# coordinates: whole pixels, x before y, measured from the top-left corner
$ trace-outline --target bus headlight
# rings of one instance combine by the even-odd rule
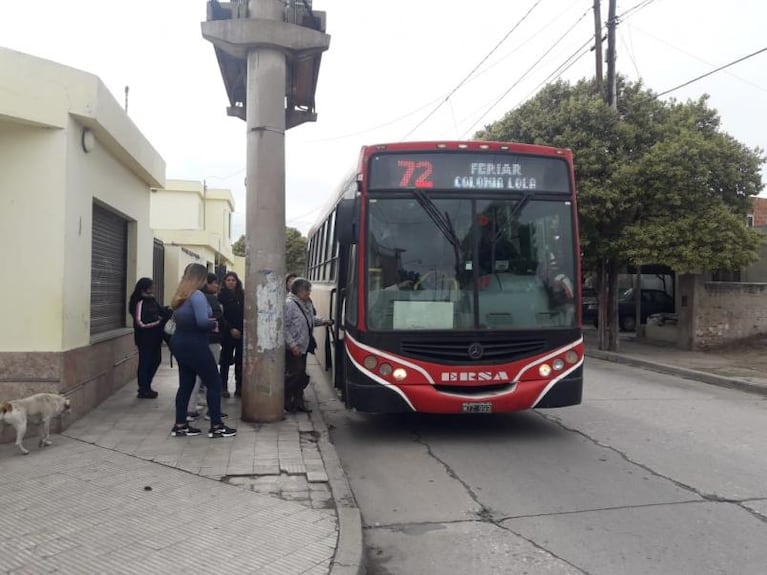
[[[393,371],[393,377],[396,381],[400,381],[400,382],[406,379],[407,375],[407,371],[402,368],[398,368]]]
[[[393,370],[392,366],[390,364],[386,363],[382,363],[379,367],[379,373],[383,376],[387,377],[391,375]]]
[[[563,360],[558,358],[553,361],[552,366],[555,372],[556,371],[560,371],[564,368],[565,364]]]
[[[539,366],[539,372],[540,376],[544,377],[548,377],[551,373],[552,370],[550,365],[546,363],[544,363]]]
[[[373,355],[369,355],[364,358],[363,363],[364,367],[370,370],[372,370],[376,367],[378,362],[377,358]]]
[[[566,353],[565,358],[565,359],[569,364],[573,364],[577,362],[578,360],[578,353],[573,350],[571,350]]]

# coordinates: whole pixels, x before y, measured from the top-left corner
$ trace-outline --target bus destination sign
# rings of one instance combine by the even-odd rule
[[[417,153],[400,153],[380,154],[371,158],[368,189],[375,190],[387,189],[391,190],[412,188],[450,190],[468,189],[473,190],[533,191],[570,193],[569,176],[566,162],[557,158],[509,154],[450,152],[432,153]]]

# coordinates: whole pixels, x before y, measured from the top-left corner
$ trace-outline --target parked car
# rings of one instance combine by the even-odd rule
[[[641,307],[641,323],[645,324],[650,315],[661,313],[673,314],[675,310],[673,298],[664,291],[656,289],[641,289],[642,300]],[[619,328],[624,331],[636,331],[636,307],[635,292],[634,288],[629,288],[619,295],[618,306]],[[598,323],[598,301],[586,303],[586,289],[583,294],[583,322],[592,321],[595,327]]]
[[[672,297],[664,291],[656,289],[641,289],[641,323],[645,324],[647,320],[648,316],[659,313],[674,313],[674,301]],[[620,295],[618,304],[619,308],[619,326],[621,330],[628,331],[636,331],[636,306],[635,291],[633,288],[629,288]]]

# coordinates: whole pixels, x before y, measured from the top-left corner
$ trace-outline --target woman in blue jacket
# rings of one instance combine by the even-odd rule
[[[202,431],[187,424],[187,407],[198,375],[205,387],[211,426],[208,432],[210,438],[230,437],[236,435],[236,430],[223,424],[221,410],[221,380],[214,357],[209,347],[209,332],[218,330],[218,322],[212,318],[212,311],[206,297],[201,290],[207,283],[208,272],[206,267],[200,264],[190,264],[186,269],[171,303],[171,307],[174,311],[175,331],[171,339],[170,345],[178,364],[179,374],[179,387],[176,397],[176,409],[175,424],[171,432],[174,437],[198,436]]]

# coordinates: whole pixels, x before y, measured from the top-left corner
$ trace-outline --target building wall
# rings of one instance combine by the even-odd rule
[[[125,328],[90,337],[90,310],[92,211],[94,201],[129,220],[126,297],[138,277],[152,274],[152,236],[149,225],[150,187],[162,187],[165,182],[165,163],[96,76],[45,60],[0,48],[0,261],[8,277],[3,323],[9,328],[0,331],[0,400],[8,400],[43,391],[64,393],[72,400],[73,410],[65,425],[81,416],[135,376],[136,352],[126,314]],[[85,127],[95,136],[95,144],[87,153],[81,141]]]
[[[753,227],[767,226],[767,198],[754,197],[751,199],[752,203]]]
[[[767,283],[698,282],[696,286],[696,302],[693,329],[694,338],[692,348],[697,349],[705,349],[719,346],[745,338],[767,333]]]
[[[241,281],[244,283],[245,273],[245,257],[241,256],[233,256],[234,263],[231,269],[236,272]]]
[[[149,224],[149,213],[150,201],[149,186],[117,159],[98,141],[91,152],[85,153],[80,143],[84,126],[72,118],[68,127],[67,166],[67,193],[64,269],[64,307],[67,317],[64,330],[63,349],[70,349],[90,344],[90,308],[92,217],[92,208],[94,201],[128,220],[128,259],[126,285],[126,295],[131,293],[138,278],[152,275],[153,248],[153,234]],[[125,321],[126,328],[132,327],[126,306]]]
[[[0,331],[0,351],[20,351],[32,349],[40,351],[57,351],[62,349],[63,319],[63,284],[60,280],[64,266],[64,220],[65,198],[63,177],[66,141],[64,131],[19,124],[0,123],[0,252],[5,272],[11,281],[6,285],[10,299],[4,310],[4,323],[14,328]],[[44,165],[47,169],[34,169]]]
[[[767,243],[759,249],[759,259],[743,270],[740,277],[741,281],[755,283],[767,282]],[[767,223],[754,227],[762,233],[767,235]]]
[[[230,226],[231,220],[231,215],[234,210],[234,201],[230,191],[221,189],[208,189],[205,195],[206,211],[205,219],[206,223],[206,229],[210,234],[210,240],[214,247],[227,261],[232,262],[234,257],[231,248],[232,243]]]
[[[202,190],[192,192],[169,189],[159,189],[152,192],[151,201],[151,228],[159,230],[203,230],[203,207]]]
[[[170,305],[174,294],[185,269],[190,263],[199,263],[207,266],[207,261],[204,254],[199,251],[183,246],[165,244],[165,270],[164,279],[165,283],[164,300],[166,305]]]

